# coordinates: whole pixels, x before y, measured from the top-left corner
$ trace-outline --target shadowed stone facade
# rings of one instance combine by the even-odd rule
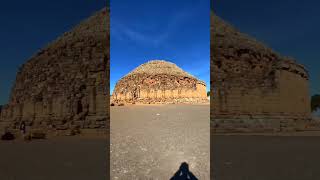
[[[296,63],[292,58],[282,57],[261,43],[246,35],[239,32],[234,28],[213,14],[211,14],[211,85],[212,89],[211,114],[211,123],[215,130],[228,131],[235,131],[239,130],[248,131],[270,130],[274,131],[293,130],[301,129],[311,116],[309,90],[309,76],[307,70],[301,65]]]
[[[127,103],[131,103],[152,104],[157,103],[161,104],[174,103],[200,103],[207,102],[206,85],[204,82],[199,80],[181,69],[173,63],[161,60],[154,60],[141,65],[117,82],[111,100],[113,104]]]
[[[36,54],[22,66],[17,74],[15,83],[12,90],[10,99],[8,104],[2,107],[0,117],[0,128],[17,129],[21,121],[25,121],[29,127],[45,130],[53,130],[78,128],[83,129],[91,128],[105,129],[109,118],[109,63],[110,59],[109,54],[109,10],[105,8],[84,21],[69,32],[66,33],[43,49]]]

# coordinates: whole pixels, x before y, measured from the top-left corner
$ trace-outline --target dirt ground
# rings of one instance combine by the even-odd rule
[[[209,150],[210,146],[209,109],[209,105],[160,105],[140,106],[111,107],[111,179],[117,179],[121,180],[134,179],[143,180],[148,179],[161,180],[170,179],[179,168],[180,164],[184,162],[188,163],[189,169],[198,179],[205,180],[210,179],[210,159]]]
[[[211,135],[211,154],[212,162],[211,166],[214,179],[219,180],[313,180],[320,179],[320,173],[319,169],[320,165],[320,138],[319,133],[298,133],[294,134],[285,134],[274,136],[266,134],[265,136],[249,135]]]
[[[217,180],[313,180],[320,179],[320,132],[309,132],[278,134],[231,134],[227,135],[217,134],[211,134],[211,151],[209,141],[209,106],[205,105],[154,105],[150,106],[128,106],[111,108],[111,156],[110,167],[106,146],[110,143],[105,138],[89,137],[71,137],[55,138],[47,140],[36,140],[31,142],[15,141],[5,142],[0,140],[0,180],[68,180],[72,179],[83,180],[91,179],[96,180],[108,179],[107,169],[111,169],[111,179],[117,179],[121,180],[132,179],[142,180],[147,179],[170,179],[178,169],[181,163],[187,162],[192,173],[199,179],[204,180],[209,179],[210,165],[213,178]]]
[[[108,142],[103,138],[66,137],[60,138],[45,140],[37,140],[29,142],[25,142],[17,140],[8,142],[0,141],[0,180],[69,180],[73,179],[80,180],[102,180],[107,179],[106,168],[107,170],[107,160],[106,145]]]

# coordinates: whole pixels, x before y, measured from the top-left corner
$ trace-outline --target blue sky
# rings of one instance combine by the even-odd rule
[[[311,94],[320,93],[320,70],[320,48],[319,44],[320,40],[320,20],[319,22],[320,13],[319,9],[320,5],[320,1],[316,0],[301,1],[299,0],[265,0],[261,1],[245,0],[240,1],[230,0],[213,0],[212,7],[216,14],[234,26],[239,30],[248,34],[263,42],[276,51],[283,55],[293,57],[301,64],[306,66],[311,76],[310,85],[310,90]]]
[[[153,59],[159,59],[171,61],[186,71],[205,81],[209,91],[210,73],[210,65],[209,61],[210,55],[210,0],[175,0],[138,0],[134,1],[130,0],[111,0],[111,60],[110,65],[111,69],[110,74],[111,77],[110,82],[111,92],[119,79],[141,64]]]
[[[80,0],[76,1],[72,0],[58,0],[50,1],[40,0],[18,1],[13,0],[11,1],[2,1],[0,8],[0,60],[0,104],[4,104],[7,103],[11,88],[14,82],[18,68],[23,63],[40,49],[76,25],[84,19],[106,6],[106,0],[100,0],[91,1],[87,0]]]

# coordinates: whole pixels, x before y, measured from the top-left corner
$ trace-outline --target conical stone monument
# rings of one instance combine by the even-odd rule
[[[42,49],[24,64],[20,68],[15,81],[8,104],[2,107],[0,117],[0,127],[14,130],[18,128],[20,123],[23,121],[32,129],[40,129],[44,131],[51,130],[57,130],[77,128],[86,129],[105,129],[109,116],[109,88],[108,84],[109,80],[109,63],[110,59],[109,54],[109,10],[106,7],[81,23],[70,31],[64,34],[46,47]]]
[[[213,13],[212,12],[211,17],[211,89],[213,89],[211,99],[211,120],[217,130],[222,130],[231,131],[236,130],[262,131],[269,130],[273,131],[292,130],[300,128],[300,122],[306,122],[310,119],[309,80],[309,75],[305,67],[299,64],[291,58],[281,56],[263,44],[245,34],[241,33]]]
[[[173,63],[162,60],[153,60],[141,65],[129,73],[118,81],[114,89],[111,100],[112,104],[133,104],[137,103],[146,104],[150,104],[189,103],[200,103],[207,102],[206,84],[200,80],[183,70]]]

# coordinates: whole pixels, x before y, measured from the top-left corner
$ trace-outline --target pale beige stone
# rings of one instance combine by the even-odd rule
[[[140,103],[144,104],[157,103],[200,103],[207,102],[206,84],[188,73],[184,71],[174,64],[173,63],[161,60],[153,60],[141,65],[124,77],[119,80],[116,85],[110,101],[115,104],[130,103]]]
[[[309,77],[308,72],[305,67],[299,64],[290,58],[282,57],[269,48],[245,34],[240,33],[234,28],[215,15],[211,14],[211,90],[211,120],[217,129],[231,129],[245,128],[250,130],[263,129],[269,129],[278,130],[282,128],[296,128],[298,120],[307,123],[311,118],[309,87]],[[278,121],[278,123],[270,123],[270,122]]]
[[[109,62],[110,58],[109,53],[109,10],[104,8],[78,25],[38,52],[23,65],[22,65],[17,74],[15,83],[12,90],[10,99],[7,105],[3,106],[0,111],[0,127],[2,122],[11,122],[5,126],[12,128],[18,128],[20,121],[28,121],[33,128],[39,128],[45,130],[51,128],[72,128],[78,124],[80,128],[106,128],[107,122],[109,118]]]

